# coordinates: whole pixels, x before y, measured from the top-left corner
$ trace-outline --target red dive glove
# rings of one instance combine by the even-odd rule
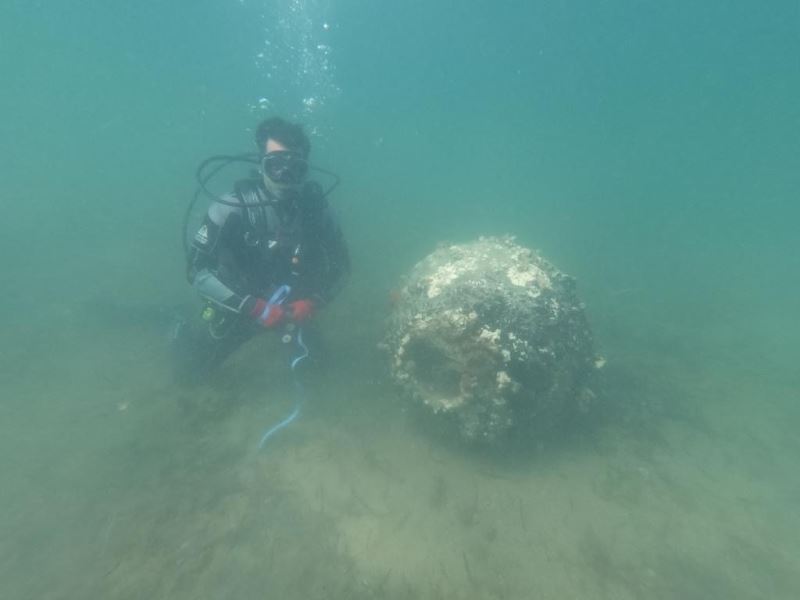
[[[271,304],[260,298],[258,298],[250,312],[250,316],[257,320],[262,326],[270,328],[279,325],[286,318],[286,312],[280,304]]]
[[[312,316],[314,309],[314,303],[310,300],[306,299],[302,299],[289,303],[289,315],[292,320],[298,323],[304,322]]]

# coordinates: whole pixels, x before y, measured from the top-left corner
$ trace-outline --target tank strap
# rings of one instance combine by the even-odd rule
[[[236,194],[245,206],[245,220],[254,231],[260,236],[268,236],[275,233],[279,223],[278,216],[274,207],[256,181],[250,180],[237,181],[235,189]]]

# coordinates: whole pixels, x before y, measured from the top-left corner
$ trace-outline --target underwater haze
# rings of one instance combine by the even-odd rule
[[[800,242],[800,4],[795,0],[557,1],[203,0],[163,2],[5,0],[0,6],[0,174],[4,292],[0,298],[0,599],[368,599],[792,599],[800,597]],[[483,235],[512,235],[575,277],[605,366],[599,408],[591,419],[525,446],[490,452],[465,449],[421,426],[389,379],[386,358],[377,350],[394,293],[412,266],[442,243],[466,242]],[[265,334],[239,350],[205,385],[183,388],[170,375],[169,331],[176,312],[199,303],[186,279],[181,226],[200,161],[211,155],[253,151],[253,127],[272,114],[300,121],[312,136],[312,162],[342,177],[330,198],[342,222],[355,264],[347,288],[317,319],[326,339],[323,365],[308,375],[303,412],[259,450],[261,433],[291,412],[295,390],[278,341]],[[190,220],[206,209],[202,198]]]

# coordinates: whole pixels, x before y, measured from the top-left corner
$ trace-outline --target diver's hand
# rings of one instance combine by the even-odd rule
[[[314,303],[308,299],[300,299],[289,304],[289,318],[297,323],[303,323],[311,317],[314,311]]]
[[[286,319],[286,312],[280,304],[271,304],[260,298],[256,298],[249,312],[250,316],[259,322],[263,327],[271,328],[280,324]]]

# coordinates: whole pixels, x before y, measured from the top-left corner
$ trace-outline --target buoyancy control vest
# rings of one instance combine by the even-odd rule
[[[238,258],[241,266],[248,265],[249,269],[257,269],[260,273],[247,273],[251,277],[255,277],[257,286],[286,284],[298,289],[302,288],[302,281],[312,268],[319,250],[319,229],[326,206],[326,202],[319,185],[311,182],[305,184],[295,199],[283,204],[277,198],[272,197],[260,181],[252,179],[238,181],[234,188],[234,195],[242,203],[241,228],[238,233],[241,237],[239,245],[241,254]]]

